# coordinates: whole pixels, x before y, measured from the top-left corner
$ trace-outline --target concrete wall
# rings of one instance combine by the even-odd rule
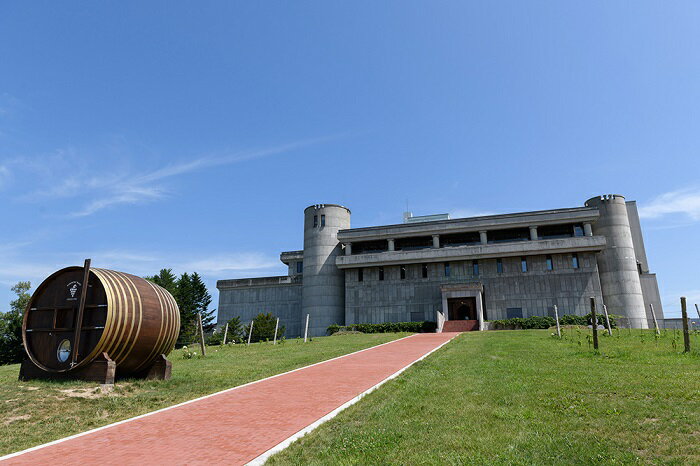
[[[444,277],[444,262],[428,264],[428,278],[422,278],[421,264],[406,265],[406,279],[400,280],[400,266],[385,266],[385,281],[378,280],[378,267],[363,268],[363,282],[358,282],[358,269],[346,269],[345,310],[346,324],[392,322],[418,320],[435,320],[435,311],[442,308],[440,284],[479,282],[484,285],[485,318],[489,320],[504,319],[508,308],[521,308],[523,317],[538,315],[550,315],[552,306],[558,304],[560,315],[573,314],[584,315],[589,312],[588,297],[595,296],[600,303],[602,298],[595,255],[591,253],[579,253],[580,269],[573,269],[570,254],[553,255],[554,271],[546,271],[546,255],[528,257],[528,273],[521,272],[520,258],[503,258],[504,272],[498,275],[495,259],[479,260],[480,273],[478,277],[472,275],[472,261],[450,262],[451,277]]]
[[[229,288],[224,287],[220,289],[217,325],[222,326],[233,317],[239,316],[244,324],[248,324],[257,314],[269,312],[280,318],[280,324],[285,326],[285,337],[290,338],[299,336],[302,330],[299,320],[301,312],[302,288],[301,283],[294,283],[290,284],[270,284],[258,286],[252,286]]]

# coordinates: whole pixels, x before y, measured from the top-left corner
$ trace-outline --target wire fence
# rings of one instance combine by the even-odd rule
[[[617,327],[622,328],[645,329],[655,329],[654,319],[648,318],[638,318],[616,317],[616,321]],[[683,327],[682,318],[666,318],[664,319],[657,319],[657,322],[659,329],[682,329]],[[689,330],[700,330],[700,318],[690,318],[689,316],[688,320]]]

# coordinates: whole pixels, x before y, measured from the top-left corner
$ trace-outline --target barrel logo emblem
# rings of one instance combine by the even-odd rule
[[[68,283],[67,287],[69,292],[70,296],[69,300],[77,300],[76,295],[78,290],[82,283],[75,281]]]

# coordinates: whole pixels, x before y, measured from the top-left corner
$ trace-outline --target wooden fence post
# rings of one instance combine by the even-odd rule
[[[700,318],[700,307],[699,309],[697,302],[695,305],[696,311],[698,315],[698,318]]]
[[[687,312],[686,297],[681,297],[681,302],[682,322],[683,326],[684,346],[684,353],[690,353],[690,346],[689,329]]]
[[[609,315],[607,311],[607,307],[604,303],[603,308],[604,314],[606,322],[607,329],[609,336],[612,336],[612,332],[610,323],[609,319]]]
[[[307,342],[308,330],[309,318],[309,314],[307,314],[306,319],[304,337],[304,342]]]
[[[229,325],[227,321],[225,328],[225,330],[223,340],[223,344],[226,345],[227,339],[227,334]]]
[[[592,320],[593,342],[595,350],[598,350],[598,336],[597,327],[598,325],[596,313],[596,308],[595,297],[590,297],[591,314]]]
[[[277,318],[276,323],[274,334],[273,345],[276,344],[277,335],[278,331],[279,322],[279,318]]]
[[[652,303],[649,304],[652,317],[655,330],[656,334],[659,335],[660,335],[660,331],[659,329],[658,322],[655,315],[654,308]]]
[[[249,334],[247,342],[247,346],[250,345],[252,334],[253,327],[254,323],[254,322],[252,319],[249,330]]]
[[[558,309],[557,305],[554,305],[553,307],[554,309],[556,325],[557,337],[561,339],[561,334],[559,318],[558,313]]]
[[[200,336],[200,344],[203,358],[204,357],[206,356],[206,348],[204,338],[203,326],[202,322],[201,313],[202,312],[198,313],[198,324]]]

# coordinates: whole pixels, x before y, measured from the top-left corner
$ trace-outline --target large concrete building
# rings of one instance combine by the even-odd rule
[[[357,228],[350,228],[350,209],[339,205],[329,204],[312,205],[304,210],[304,250],[281,253],[281,261],[289,267],[286,276],[223,280],[216,282],[220,292],[218,320],[220,325],[237,315],[247,322],[260,312],[269,312],[279,317],[288,337],[299,337],[309,314],[309,335],[324,335],[328,325],[412,321],[460,321],[461,328],[485,328],[488,320],[551,315],[556,304],[560,314],[586,315],[590,310],[589,297],[606,306],[609,312],[625,317],[622,324],[647,328],[652,304],[657,318],[664,318],[656,278],[649,270],[636,204],[619,195],[606,195],[590,199],[581,207],[454,219],[446,215],[414,217],[407,213],[402,224]]]

